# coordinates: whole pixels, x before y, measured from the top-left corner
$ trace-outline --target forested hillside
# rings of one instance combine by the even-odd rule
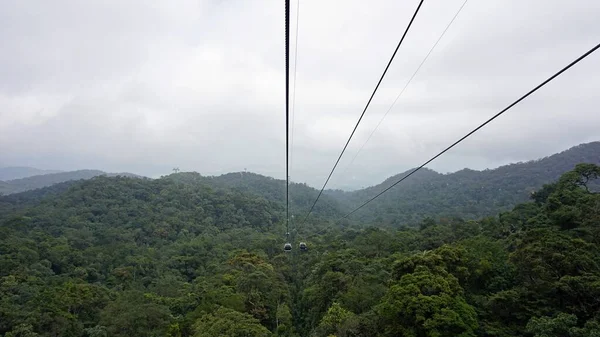
[[[508,165],[491,170],[478,171],[466,169],[450,174],[441,174],[426,168],[413,175],[399,186],[393,189],[368,207],[352,216],[362,224],[375,224],[379,226],[414,226],[427,217],[446,218],[458,217],[472,219],[496,214],[510,209],[520,203],[527,201],[531,193],[546,183],[556,180],[562,174],[570,170],[578,163],[589,163],[600,164],[600,141],[577,146],[563,152],[542,159]],[[285,199],[285,181],[247,172],[230,173],[219,176],[202,176],[198,173],[188,172],[168,177],[183,182],[200,182],[216,188],[228,188],[261,196],[272,201],[279,202]],[[408,171],[387,179],[379,185],[360,190],[349,192],[337,190],[326,190],[315,207],[314,212],[315,216],[340,217],[389,186],[411,171]],[[304,218],[318,194],[318,190],[305,184],[294,183],[290,185],[290,212],[296,216],[299,222]]]
[[[450,174],[441,174],[428,169],[421,170],[377,200],[377,202],[353,215],[353,219],[359,220],[361,224],[372,224],[392,226],[416,225],[426,217],[445,218],[457,217],[472,219],[491,215],[510,209],[517,204],[528,200],[530,193],[544,184],[555,180],[562,174],[570,170],[578,163],[589,163],[600,164],[600,141],[577,146],[549,157],[528,162],[508,165],[491,170],[478,171],[466,169]],[[219,176],[203,176],[194,172],[186,172],[165,177],[183,183],[201,183],[216,189],[224,189],[253,194],[274,202],[280,202],[285,199],[285,181],[249,172],[230,173]],[[389,178],[378,185],[361,190],[349,192],[326,190],[314,208],[314,215],[318,217],[340,217],[381,191],[410,171]],[[35,189],[73,180],[86,179],[101,175],[113,176],[118,175],[140,177],[130,173],[107,173],[96,170],[82,170],[43,175],[8,181],[0,181],[0,195],[6,195]],[[290,211],[298,222],[305,216],[318,194],[318,190],[302,183],[291,183],[290,188]]]
[[[86,179],[90,179],[94,177],[102,175],[113,176],[122,175],[120,176],[139,177],[137,175],[129,173],[108,173],[97,170],[79,170],[67,172],[51,173],[31,176],[24,178],[5,181],[0,181],[0,195],[7,195],[36,189],[68,181]]]
[[[544,184],[555,180],[579,163],[587,163],[600,164],[600,141],[579,145],[560,153],[544,158],[527,162],[511,164],[490,170],[478,171],[466,169],[451,174],[442,174],[425,169],[418,172],[379,198],[377,202],[357,212],[354,217],[369,223],[390,223],[396,225],[417,222],[428,216],[441,217],[449,217],[458,216],[463,218],[472,219],[495,214],[500,211],[508,210],[517,204],[526,201],[534,190],[538,189]],[[410,172],[410,171],[391,177],[379,185],[353,192],[329,192],[332,196],[352,209],[380,192]]]
[[[286,181],[253,173],[245,172],[230,173],[219,176],[202,176],[195,172],[186,172],[165,177],[185,184],[194,183],[199,183],[208,185],[216,189],[232,189],[239,192],[253,194],[264,198],[271,201],[280,203],[285,200],[286,186]],[[305,184],[295,183],[291,183],[289,187],[290,195],[290,210],[291,214],[305,215],[312,205],[319,191]],[[336,200],[324,194],[319,200],[313,211],[316,216],[338,217],[343,215],[342,205]]]
[[[367,228],[341,226],[324,215],[304,230],[313,234],[292,239],[307,241],[309,252],[283,253],[284,229],[282,204],[250,193],[202,182],[203,178],[180,174],[153,180],[100,176],[87,181],[69,182],[30,192],[0,197],[0,336],[240,336],[486,336],[575,337],[600,336],[600,195],[588,188],[600,175],[600,166],[583,164],[532,194],[532,200],[496,216],[467,221],[459,219],[426,219],[416,228],[385,229],[374,226]]]
[[[442,218],[460,217],[466,219],[475,219],[508,210],[518,204],[528,200],[531,192],[556,179],[579,163],[587,163],[600,164],[600,142],[593,142],[576,146],[570,149],[548,157],[523,163],[516,163],[489,170],[479,171],[467,169],[448,174],[441,174],[425,168],[385,194],[374,203],[354,214],[352,218],[363,224],[394,226],[416,225],[427,217]],[[173,176],[184,181],[201,181],[216,188],[223,187],[259,195],[269,200],[278,202],[285,199],[285,181],[251,173],[240,172],[211,177],[203,177],[195,173]],[[379,185],[356,191],[348,192],[328,190],[322,195],[315,207],[315,214],[340,217],[389,186],[411,171],[407,171],[387,179]],[[304,184],[292,183],[290,188],[291,212],[301,218],[305,217],[319,191]]]

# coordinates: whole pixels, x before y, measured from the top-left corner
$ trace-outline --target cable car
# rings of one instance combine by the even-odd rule
[[[292,246],[291,243],[285,243],[284,247],[284,251],[288,252],[292,250]]]
[[[299,247],[301,251],[307,251],[308,249],[306,243],[302,242],[300,242]]]

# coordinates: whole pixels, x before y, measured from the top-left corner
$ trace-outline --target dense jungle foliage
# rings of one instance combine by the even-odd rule
[[[531,200],[494,216],[465,221],[459,217],[426,218],[416,226],[383,227],[359,221],[335,222],[339,213],[332,198],[306,223],[292,221],[294,251],[283,253],[284,209],[279,199],[242,187],[213,182],[192,174],[175,174],[155,180],[100,176],[90,180],[64,183],[33,191],[0,197],[0,336],[183,336],[494,336],[569,337],[600,336],[600,195],[592,188],[600,173],[600,165],[582,164],[531,194]],[[308,242],[308,253],[297,250],[298,241]],[[307,189],[305,199],[314,197]]]

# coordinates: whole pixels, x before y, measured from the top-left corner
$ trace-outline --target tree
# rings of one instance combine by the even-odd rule
[[[354,314],[340,306],[340,303],[334,302],[323,317],[320,322],[317,328],[317,331],[320,336],[327,336],[339,332],[343,326],[349,319],[353,318]]]
[[[266,327],[261,325],[259,321],[248,314],[242,313],[229,309],[220,306],[214,313],[208,313],[204,315],[195,322],[194,327],[195,332],[193,336],[199,337],[227,336],[232,337],[268,337],[273,335]]]
[[[6,333],[4,337],[36,337],[40,335],[36,333],[35,333],[31,324],[21,324],[17,326],[11,331]]]
[[[279,305],[278,304],[276,316],[277,323],[276,327],[277,335],[282,336],[289,335],[292,329],[292,315],[290,311],[289,306],[285,303],[283,303]]]
[[[596,209],[600,195],[590,193],[588,186],[591,181],[597,179],[600,174],[600,166],[592,164],[578,164],[575,169],[562,175],[554,189],[548,196],[545,204],[550,219],[563,230],[575,228],[582,225],[584,220],[590,212]]]
[[[105,326],[109,336],[165,336],[167,330],[172,320],[168,307],[154,303],[146,298],[143,293],[136,291],[126,291],[118,296],[116,300],[109,303],[102,312],[100,323]]]
[[[384,332],[386,336],[395,336],[400,335],[405,336],[475,336],[475,330],[477,326],[477,318],[474,308],[467,303],[462,296],[462,290],[455,276],[441,270],[434,271],[425,265],[418,265],[413,273],[405,274],[392,286],[382,302],[376,310],[384,319]]]
[[[577,316],[563,313],[559,313],[556,317],[552,318],[546,316],[537,318],[532,316],[526,327],[527,332],[531,333],[535,337],[567,337],[572,336],[572,328],[577,324]]]

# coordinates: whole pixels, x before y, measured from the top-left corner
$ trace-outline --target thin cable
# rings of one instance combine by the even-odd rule
[[[286,104],[286,236],[289,237],[289,17],[290,7],[289,0],[285,0],[285,57],[286,79],[285,88],[286,86],[286,98],[285,96]]]
[[[455,146],[504,113],[535,92],[570,68],[600,48],[600,43],[550,77],[530,91],[496,114],[467,134],[442,151],[430,159],[390,186],[358,207],[338,220],[346,218],[357,211],[383,194],[409,177],[424,167],[428,164],[442,155]]]
[[[405,38],[412,24],[422,5],[424,0],[421,0],[401,38],[388,63],[376,86],[358,120],[354,128],[343,149],[333,167],[328,177],[314,202],[306,216],[302,222],[306,222],[306,221],[313,210],[329,181],[338,164],[346,149],[362,119],[372,100],[380,85],[392,62],[398,50]]]
[[[400,98],[416,75],[432,53],[452,24],[458,16],[468,1],[469,0],[465,0],[462,5],[455,14],[433,46],[431,48],[427,54],[418,67],[409,79],[403,88],[385,113],[367,139],[355,154],[350,162],[342,173],[343,176],[352,165],[355,160],[360,153],[378,129],[386,117]]]
[[[291,132],[290,153],[290,169],[293,169],[293,157],[294,135],[295,113],[296,86],[297,68],[297,62],[298,40],[299,18],[299,0],[297,0],[296,13],[296,21],[295,42],[295,46],[294,67],[293,71],[294,75],[293,82],[292,105],[292,119]]]

